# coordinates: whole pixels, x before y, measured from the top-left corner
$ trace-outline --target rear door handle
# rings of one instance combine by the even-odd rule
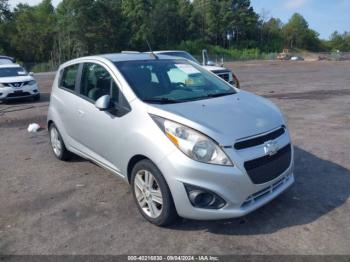
[[[85,112],[80,109],[77,110],[79,116],[81,117],[84,116]]]

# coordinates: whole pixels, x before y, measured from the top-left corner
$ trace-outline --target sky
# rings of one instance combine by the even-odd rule
[[[251,0],[252,6],[258,14],[267,13],[268,17],[272,16],[281,19],[284,23],[288,22],[289,18],[296,12],[300,13],[309,23],[309,27],[317,31],[322,39],[328,39],[331,34],[335,31],[343,33],[345,31],[350,31],[350,0]]]
[[[250,0],[253,7],[258,14],[264,13],[268,17],[272,16],[280,19],[286,24],[293,13],[297,12],[304,16],[308,22],[310,27],[318,32],[321,38],[326,39],[336,30],[339,32],[350,31],[350,0]],[[11,6],[15,6],[20,2],[32,5],[38,4],[42,0],[9,0]],[[52,1],[55,6],[62,0],[52,0]]]

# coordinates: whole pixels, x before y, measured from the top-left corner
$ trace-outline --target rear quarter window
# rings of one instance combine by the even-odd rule
[[[79,67],[79,64],[75,64],[67,67],[62,70],[60,83],[60,87],[63,88],[73,91],[75,90],[76,81]]]

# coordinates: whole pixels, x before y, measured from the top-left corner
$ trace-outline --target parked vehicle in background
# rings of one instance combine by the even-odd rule
[[[240,84],[238,79],[234,73],[229,69],[218,66],[214,63],[208,59],[208,55],[206,50],[203,50],[202,57],[203,55],[203,59],[202,63],[201,63],[190,54],[188,52],[179,50],[169,50],[165,51],[154,51],[155,54],[162,54],[171,56],[180,57],[187,59],[203,66],[205,69],[214,73],[237,88],[240,88]]]
[[[304,58],[301,56],[295,55],[291,57],[290,60],[293,61],[304,61]]]
[[[15,63],[15,59],[11,57],[7,56],[0,55],[0,65],[3,64],[8,64]]]
[[[37,83],[30,72],[28,74],[24,68],[17,64],[0,64],[0,101],[6,101],[15,99],[19,99],[32,98],[39,101],[40,97],[39,89]]]
[[[182,58],[142,53],[124,53],[79,58],[68,62],[60,66],[53,84],[47,121],[53,152],[58,159],[67,160],[72,152],[92,161],[116,174],[131,185],[135,201],[141,214],[149,221],[157,225],[165,225],[170,223],[178,216],[194,219],[222,219],[242,216],[256,209],[270,201],[287,189],[294,182],[293,169],[293,149],[287,127],[280,111],[272,102],[248,92],[241,91],[194,63]]]

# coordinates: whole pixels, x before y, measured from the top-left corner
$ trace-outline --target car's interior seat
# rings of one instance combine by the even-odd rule
[[[109,77],[104,77],[98,76],[96,83],[96,86],[90,89],[88,93],[88,97],[94,101],[95,101],[99,98],[104,95],[108,95],[110,94],[111,82],[111,78]]]
[[[134,85],[133,86],[134,90],[136,93],[141,99],[150,98],[161,95],[161,91],[152,81],[152,72],[147,68],[134,68],[131,70],[129,70],[133,73],[129,75],[131,81]]]

